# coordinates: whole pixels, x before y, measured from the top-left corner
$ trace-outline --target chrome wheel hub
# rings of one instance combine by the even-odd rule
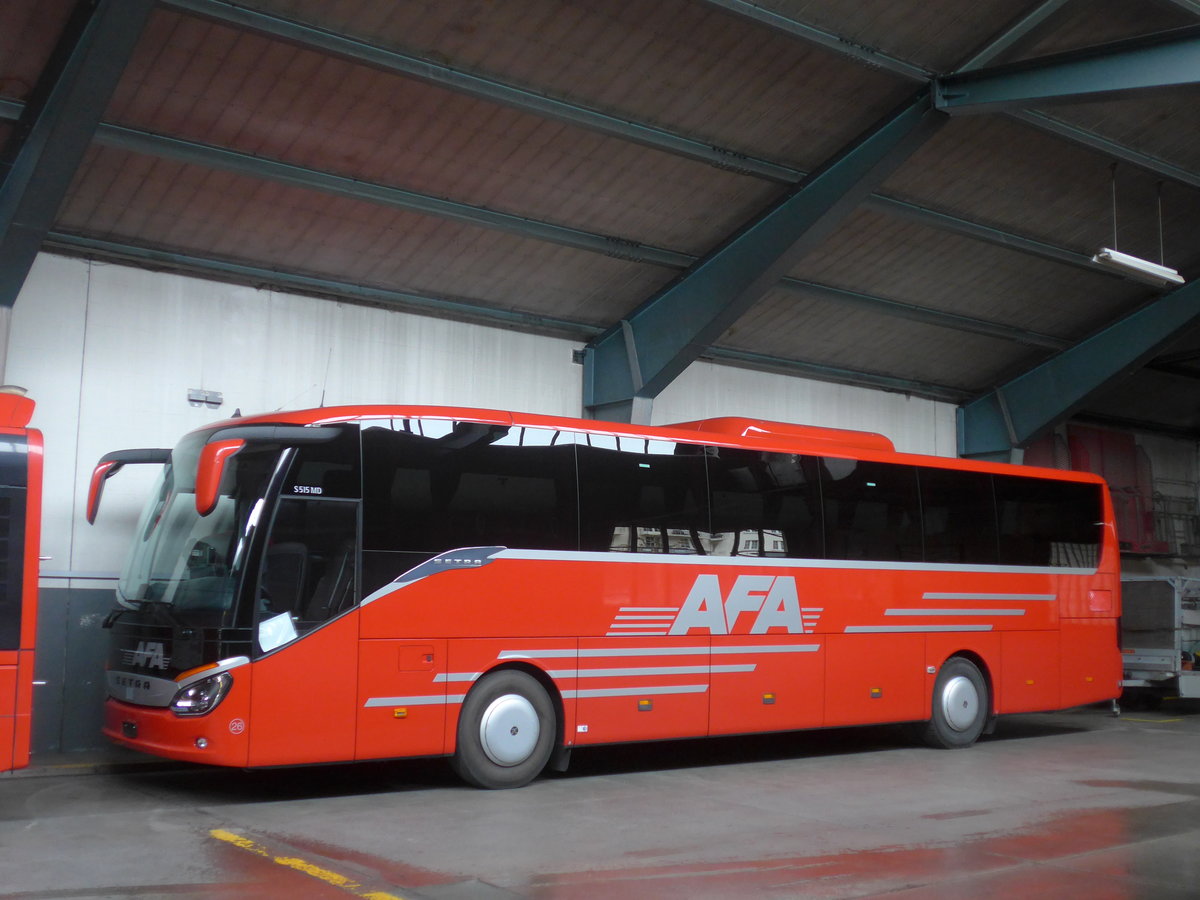
[[[540,734],[540,724],[536,710],[526,698],[517,694],[505,694],[492,701],[483,713],[480,723],[480,737],[482,748],[489,759],[498,765],[509,767],[517,765],[529,758],[537,744]]]
[[[977,720],[980,702],[979,694],[974,683],[966,676],[957,676],[950,679],[944,687],[941,697],[941,705],[943,716],[950,727],[959,732],[968,730]]]

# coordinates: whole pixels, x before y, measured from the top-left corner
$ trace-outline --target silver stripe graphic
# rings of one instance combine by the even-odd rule
[[[628,647],[572,649],[524,650],[505,650],[498,655],[498,660],[521,659],[527,660],[538,659],[646,657],[699,655],[709,654],[774,653],[813,652],[820,649],[820,644],[750,645],[693,646],[649,648]]]
[[[571,678],[626,677],[701,674],[719,674],[753,672],[756,668],[756,664],[730,664],[726,665],[669,666],[632,668],[551,670],[547,673],[554,679]]]
[[[1024,609],[949,609],[945,608],[929,609],[916,609],[899,608],[885,610],[885,616],[1022,616],[1026,614]]]
[[[1098,569],[1050,566],[1012,566],[990,565],[809,559],[729,557],[587,551],[546,551],[522,549],[505,549],[496,554],[492,559],[530,560],[576,562],[599,562],[665,565],[684,565],[700,567],[729,566],[748,569],[756,568],[811,569],[851,569],[929,572],[1019,574],[1093,575]]]
[[[477,672],[473,673],[439,673],[433,679],[433,683],[466,682],[473,682],[481,677],[482,673]]]
[[[738,646],[713,646],[710,652],[715,655],[728,655],[750,653],[802,653],[819,651],[821,645],[815,644],[796,645],[766,645],[756,646],[752,645]]]
[[[502,548],[497,546],[484,546],[453,549],[431,558],[404,572],[391,582],[361,600],[360,606],[366,605],[381,597],[442,571],[468,568],[478,568],[489,563]]]
[[[620,608],[620,613],[653,613],[674,614],[679,611],[679,607],[624,607]]]
[[[625,637],[629,636],[652,637],[659,637],[666,636],[667,630],[665,629],[657,631],[612,631],[606,632],[606,637]]]
[[[662,621],[671,622],[675,619],[673,614],[663,615],[656,615],[640,614],[636,615],[626,614],[620,614],[615,617],[614,621]]]
[[[994,627],[990,624],[982,625],[915,625],[849,626],[845,628],[844,633],[931,633],[954,632],[976,632],[991,631]]]
[[[682,694],[701,693],[707,692],[709,687],[706,683],[701,685],[661,686],[641,688],[584,689],[563,691],[562,694],[565,699],[578,698],[597,698],[635,696],[648,696]]]
[[[455,695],[431,696],[386,697],[368,698],[363,707],[368,708],[391,706],[447,705],[461,703],[465,697],[465,693]]]
[[[1057,595],[1053,594],[988,593],[929,592],[925,592],[922,596],[923,600],[938,601],[983,601],[1052,602],[1057,599]]]

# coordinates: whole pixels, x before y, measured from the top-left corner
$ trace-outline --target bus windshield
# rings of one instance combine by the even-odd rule
[[[133,547],[118,584],[117,599],[122,605],[132,609],[145,602],[168,604],[176,611],[192,610],[224,618],[233,610],[237,587],[245,566],[250,536],[263,507],[263,496],[281,449],[277,446],[266,449],[248,447],[227,462],[216,507],[208,516],[199,516],[195,506],[195,482],[198,458],[209,434],[199,433],[186,437],[172,452],[170,461],[164,466],[138,523]]]

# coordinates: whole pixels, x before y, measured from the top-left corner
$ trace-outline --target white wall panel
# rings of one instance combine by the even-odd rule
[[[128,467],[108,483],[98,524],[89,528],[83,517],[90,470],[102,454],[118,448],[171,446],[188,431],[228,417],[238,407],[245,413],[315,406],[352,402],[424,403],[509,408],[571,416],[579,410],[581,368],[571,363],[573,342],[108,264],[92,263],[44,254],[40,256],[14,308],[6,381],[26,386],[38,405],[33,424],[45,431],[47,451],[43,553],[52,556],[43,572],[116,572],[154,473],[147,467]],[[225,402],[219,410],[191,407],[186,400],[189,387],[223,392]]]

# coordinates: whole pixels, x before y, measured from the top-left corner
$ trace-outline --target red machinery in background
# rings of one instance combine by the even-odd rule
[[[10,388],[0,388],[0,772],[25,767],[29,759],[37,593],[43,459],[43,441],[39,431],[27,427],[34,410],[35,402]]]

